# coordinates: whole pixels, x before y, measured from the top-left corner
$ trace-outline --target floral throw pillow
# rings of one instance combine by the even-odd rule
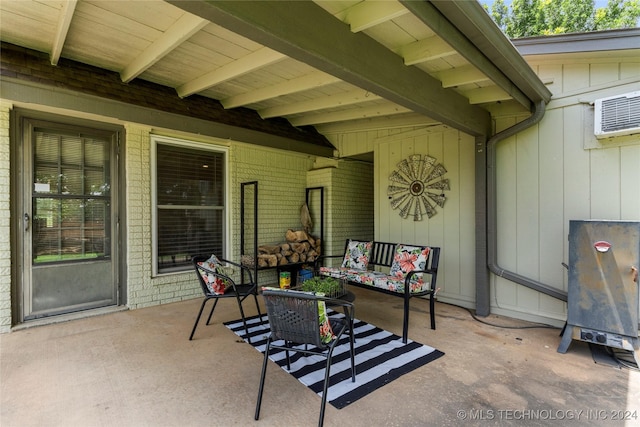
[[[335,335],[333,331],[327,314],[326,305],[324,301],[318,301],[318,313],[319,329],[322,343],[326,344],[330,343],[335,337]],[[324,294],[316,294],[319,296],[324,296]]]
[[[390,271],[390,275],[399,278],[405,278],[408,273],[414,270],[425,270],[427,259],[429,255],[430,249],[429,247],[422,247],[399,244],[396,248],[393,262]],[[418,273],[413,276],[417,279],[423,275]]]
[[[368,266],[370,253],[372,246],[372,241],[367,242],[363,241],[349,240],[343,261],[341,267],[362,270],[366,270]]]
[[[327,344],[335,338],[335,335],[331,327],[327,311],[325,301],[318,301],[318,322],[320,335],[322,343]],[[263,290],[267,289],[271,291],[290,293],[294,293],[310,295],[324,296],[324,294],[320,293],[301,291],[268,287],[262,287]]]
[[[199,267],[200,265],[204,269],[197,269],[210,292],[220,295],[224,294],[226,290],[232,287],[231,283],[227,280],[219,277],[212,273],[227,275],[222,263],[213,253],[210,258],[202,262],[198,262]]]

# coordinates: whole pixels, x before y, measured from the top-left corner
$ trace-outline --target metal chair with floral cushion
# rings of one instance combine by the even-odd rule
[[[322,427],[324,417],[333,351],[346,331],[349,336],[352,382],[355,382],[356,373],[355,366],[354,336],[353,331],[349,326],[353,324],[354,309],[353,304],[342,300],[331,299],[309,292],[271,288],[263,288],[262,293],[264,299],[271,332],[267,340],[264,356],[255,415],[255,420],[259,418],[269,354],[272,349],[285,350],[287,370],[290,370],[290,351],[322,356],[326,359],[326,363],[319,421],[318,425]],[[346,318],[337,318],[327,315],[326,306],[329,302],[333,306],[341,306],[345,308]]]
[[[214,300],[213,306],[206,323],[208,325],[219,300],[225,298],[234,298],[237,302],[248,339],[250,344],[250,338],[247,324],[242,304],[247,297],[253,296],[259,316],[262,318],[262,314],[257,299],[257,285],[253,280],[251,271],[248,267],[211,255],[197,256],[192,258],[192,262],[196,271],[198,279],[204,294],[204,299],[202,303],[191,333],[189,340],[192,340],[206,303],[210,300]],[[230,270],[235,268],[239,270],[244,270],[248,279],[248,283],[237,283],[229,276]]]

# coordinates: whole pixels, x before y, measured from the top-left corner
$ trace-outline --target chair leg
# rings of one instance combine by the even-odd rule
[[[254,419],[257,420],[259,419],[260,410],[264,387],[267,366],[269,358],[268,358],[270,350],[271,338],[270,336],[267,341],[263,363],[260,382],[255,414]]]
[[[237,301],[241,315],[242,320],[243,322],[246,335],[248,343],[251,344],[251,339],[249,334],[248,327],[242,305],[242,300],[238,297],[237,296]]]
[[[260,321],[262,321],[262,316],[258,301],[257,296],[258,295],[254,294],[254,298],[256,306],[259,316]]]
[[[352,382],[356,381],[355,357],[355,335],[353,329],[353,325],[351,325],[350,334],[350,352],[351,364],[352,378]]]
[[[285,357],[287,369],[287,371],[290,371],[290,355],[289,350],[285,350]],[[286,345],[288,345],[287,343]]]
[[[192,340],[194,334],[201,316],[205,305],[208,300],[208,298],[205,298],[202,303],[197,317],[192,330],[189,340]]]
[[[209,325],[211,319],[214,311],[219,300],[220,299],[215,299],[214,302],[213,306],[207,320],[206,325]]]
[[[436,329],[435,322],[435,293],[430,294],[430,313],[431,329],[434,330]]]
[[[327,362],[325,370],[324,384],[323,389],[321,405],[318,426],[321,427],[323,426],[325,410],[327,399],[327,393],[329,384],[331,360],[332,360],[333,346],[329,351],[327,355]]]
[[[404,312],[403,329],[403,333],[402,340],[403,344],[406,344],[408,339],[409,316],[410,305],[409,303],[410,297],[406,295],[405,294],[404,301]]]
[[[344,308],[345,320],[347,320],[349,326],[349,330],[354,341],[355,343],[355,337],[352,331],[353,331],[353,320],[351,316],[349,308],[346,305]]]

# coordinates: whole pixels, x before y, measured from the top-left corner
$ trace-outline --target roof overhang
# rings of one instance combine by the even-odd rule
[[[464,42],[459,45],[454,45],[470,62],[477,66],[490,76],[520,103],[528,101],[535,104],[540,101],[549,102],[552,94],[531,68],[513,44],[501,31],[482,7],[478,1],[444,1],[440,0],[431,2],[451,24],[453,28],[458,29],[476,49],[464,48]],[[407,7],[414,2],[409,1],[403,0]],[[417,5],[424,2],[415,2]],[[509,89],[509,84],[514,85]],[[484,61],[481,56],[486,57]]]
[[[477,137],[489,137],[492,133],[491,112],[498,107],[520,114],[551,98],[550,92],[477,1],[403,0],[334,0],[288,1],[168,0],[49,2],[22,0],[18,2],[0,2],[1,42],[47,55],[54,70],[42,66],[40,55],[35,55],[38,68],[47,68],[39,81],[104,97],[132,99],[133,103],[192,115],[194,111],[208,111],[202,118],[225,124],[234,124],[312,144],[329,145],[327,138],[346,132],[361,132],[370,129],[444,125]],[[93,76],[110,88],[99,93],[100,84],[81,84],[69,76],[71,68],[93,67]],[[34,77],[20,63],[2,60],[6,75],[18,80],[32,81]],[[148,83],[154,86],[154,94],[165,94],[151,101],[128,95]],[[204,106],[200,109],[186,108],[193,103]]]
[[[640,49],[640,28],[625,29],[603,31],[584,33],[579,33],[517,39],[512,42],[523,56],[535,55],[562,54],[597,52],[606,52],[630,50],[636,50]]]
[[[313,2],[300,1],[288,2],[197,0],[167,0],[172,4],[268,47],[394,102],[415,112],[421,113],[475,136],[491,134],[490,116],[486,110],[470,104],[466,99],[452,90],[443,88],[441,82],[405,65],[398,56],[364,34],[352,31]],[[428,1],[400,0],[403,5],[516,101],[530,110],[533,104],[541,100],[548,102],[551,94],[513,45],[498,28],[477,1]],[[312,31],[314,27],[323,31]]]

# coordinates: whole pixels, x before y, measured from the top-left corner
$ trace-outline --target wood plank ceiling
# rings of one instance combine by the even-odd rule
[[[47,53],[53,65],[62,57],[119,73],[123,82],[142,79],[173,88],[181,98],[196,94],[219,100],[226,109],[245,107],[255,110],[263,118],[284,117],[294,126],[312,125],[322,133],[384,127],[441,124],[452,126],[476,136],[490,133],[490,110],[500,103],[528,112],[532,100],[487,57],[474,47],[461,51],[460,46],[471,43],[433,7],[446,2],[327,0],[285,2],[121,0],[79,0],[57,1],[35,0],[1,0],[0,5],[0,36],[3,41]],[[448,41],[459,39],[454,49]]]

